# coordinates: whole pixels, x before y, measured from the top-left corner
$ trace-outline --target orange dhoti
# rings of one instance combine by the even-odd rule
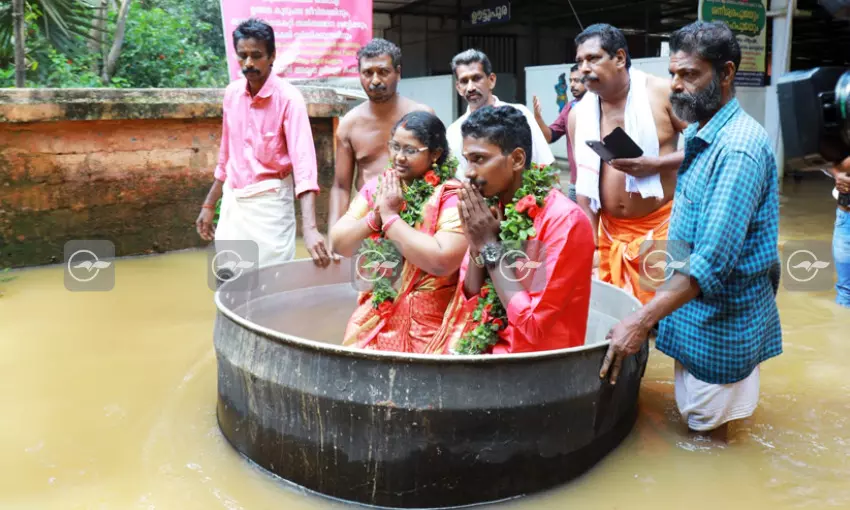
[[[598,276],[600,280],[612,284],[629,292],[644,304],[650,301],[655,293],[652,279],[641,280],[642,245],[647,241],[667,240],[672,209],[672,200],[660,208],[648,215],[640,218],[617,218],[600,211],[598,240],[599,258]]]

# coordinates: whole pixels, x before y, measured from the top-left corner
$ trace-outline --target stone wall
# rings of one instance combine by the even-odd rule
[[[204,245],[193,227],[201,204],[212,183],[221,134],[221,101],[224,90],[193,90],[11,89],[0,91],[0,268],[62,262],[64,242],[74,239],[106,239],[115,243],[117,256],[167,251]],[[328,193],[333,173],[333,118],[345,113],[350,104],[329,89],[301,87],[308,104],[319,166],[319,181],[323,191],[316,204],[320,230],[326,230]]]

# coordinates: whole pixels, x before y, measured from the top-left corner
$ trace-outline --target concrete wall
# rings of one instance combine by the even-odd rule
[[[455,89],[453,75],[447,75],[413,78],[403,78],[399,83],[399,94],[431,107],[447,128],[459,116],[457,110],[457,94]]]
[[[202,202],[211,185],[220,143],[222,90],[191,90],[9,89],[0,92],[0,268],[61,262],[64,243],[73,239],[107,239],[116,244],[116,255],[132,255],[202,246],[193,226]],[[334,93],[324,89],[302,88],[309,107],[319,166],[319,181],[323,191],[329,189],[333,173],[333,117],[343,114],[349,105]],[[328,195],[325,191],[319,198],[316,210],[321,231],[326,229]]]

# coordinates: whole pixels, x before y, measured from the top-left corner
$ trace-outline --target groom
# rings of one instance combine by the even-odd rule
[[[600,280],[611,283],[632,293],[644,304],[655,294],[650,290],[641,288],[639,280],[640,245],[650,238],[654,240],[666,239],[676,180],[676,173],[683,160],[683,151],[677,151],[678,135],[688,126],[673,115],[669,97],[670,81],[630,69],[631,62],[625,37],[619,29],[607,24],[595,24],[586,29],[576,37],[577,54],[576,61],[588,92],[581,102],[571,110],[568,121],[568,130],[575,152],[578,176],[576,185],[579,204],[591,220],[596,241]],[[594,131],[589,139],[601,140],[619,126],[642,147],[644,155],[634,159],[600,161],[586,145],[581,135],[576,141],[576,126]],[[630,104],[630,108],[647,112],[642,118],[657,135],[657,145],[650,134],[651,149],[640,143],[643,132],[629,132],[625,118],[633,112],[625,110],[632,88],[638,88],[643,92],[639,100],[649,104]],[[642,193],[627,191],[627,177],[661,179],[655,196],[646,196]],[[632,84],[632,80],[646,80],[642,83]],[[649,111],[653,122],[648,121]]]
[[[528,214],[533,220],[533,239],[528,246],[542,256],[543,270],[528,280],[502,265],[506,247],[500,242],[504,204],[511,204],[518,190],[524,185],[524,173],[533,166],[528,156],[532,151],[531,128],[524,113],[508,104],[498,107],[486,106],[474,111],[462,125],[463,155],[468,161],[465,175],[469,182],[464,183],[458,206],[462,225],[470,247],[460,269],[459,286],[467,311],[475,307],[488,276],[507,315],[507,327],[499,333],[499,339],[491,351],[497,354],[541,351],[584,345],[589,311],[593,249],[591,225],[579,207],[554,187],[539,198],[544,206]],[[484,197],[498,198],[499,208],[492,212],[488,207]],[[520,204],[527,196],[515,204],[515,213],[520,214]]]

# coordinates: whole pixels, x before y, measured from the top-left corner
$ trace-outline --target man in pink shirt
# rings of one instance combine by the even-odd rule
[[[294,196],[300,199],[303,237],[308,251],[316,264],[325,268],[330,262],[323,236],[317,230],[314,203],[318,191],[316,154],[306,104],[298,89],[272,72],[275,56],[274,31],[267,23],[251,18],[239,25],[233,33],[234,46],[245,78],[232,83],[226,88],[223,105],[223,130],[218,164],[214,173],[215,181],[204,203],[196,224],[199,235],[207,241],[251,240],[259,246],[260,267],[290,260],[294,257],[296,230]],[[218,225],[213,229],[214,208],[220,197],[222,201]]]
[[[554,186],[540,197],[544,205],[528,215],[534,219],[530,245],[544,266],[527,279],[509,276],[504,265],[505,249],[501,242],[505,204],[514,203],[514,210],[509,213],[515,217],[522,208],[517,200],[517,192],[528,185],[523,178],[531,165],[528,156],[531,152],[531,130],[522,112],[510,106],[488,107],[474,111],[462,126],[463,154],[469,162],[459,204],[462,225],[469,244],[469,250],[461,266],[460,275],[465,311],[469,312],[483,295],[482,286],[489,276],[507,316],[508,326],[498,332],[498,340],[490,352],[499,354],[550,350],[584,345],[589,311],[594,244],[590,221],[580,208]],[[488,210],[484,197],[498,197],[498,210]],[[465,320],[461,313],[457,323]]]

